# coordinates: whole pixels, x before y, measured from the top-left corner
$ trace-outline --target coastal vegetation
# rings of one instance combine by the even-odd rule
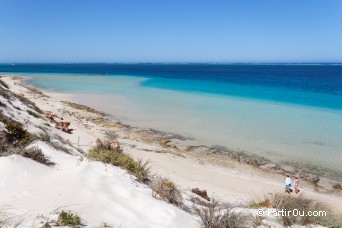
[[[198,188],[194,188],[190,191],[193,193],[194,193],[199,196],[208,201],[210,201],[210,199],[208,195],[206,190],[201,190]]]
[[[39,147],[28,147],[30,148],[26,148],[20,151],[19,152],[18,154],[24,157],[29,158],[39,163],[49,166],[56,164],[52,162],[47,158]]]
[[[250,208],[260,209],[265,208],[272,208],[279,211],[297,211],[301,214],[297,215],[292,213],[286,213],[282,216],[278,216],[278,221],[285,227],[290,227],[295,224],[304,226],[309,225],[321,225],[325,227],[342,227],[342,216],[336,215],[324,205],[316,201],[306,197],[302,194],[298,196],[293,196],[285,194],[279,193],[264,195],[264,198],[257,201],[250,202],[249,207]],[[309,216],[309,212],[318,212],[318,214],[314,216]]]
[[[143,162],[140,160],[136,161],[130,156],[117,149],[111,149],[110,145],[102,142],[96,146],[88,152],[87,157],[90,160],[98,161],[120,167],[126,170],[131,174],[135,176],[139,182],[148,182],[150,178],[150,167],[148,166],[148,162]]]
[[[45,132],[44,133],[40,133],[37,137],[37,139],[46,143],[50,146],[56,150],[66,152],[64,153],[71,154],[71,148],[76,149],[78,148],[75,148],[67,141],[61,137],[57,136],[59,135],[54,135],[53,137],[49,134]],[[83,152],[82,151],[78,149],[79,152]]]
[[[322,205],[301,195],[294,197],[283,194],[271,194],[252,202],[248,206],[242,205],[234,206],[228,203],[221,203],[213,197],[209,197],[207,191],[202,188],[192,188],[185,190],[178,187],[176,183],[167,178],[152,176],[148,161],[136,160],[119,147],[115,147],[106,141],[97,140],[97,144],[89,150],[87,155],[80,149],[76,149],[66,138],[47,130],[50,126],[43,117],[39,115],[32,104],[24,99],[16,104],[19,111],[30,114],[29,119],[38,118],[40,122],[35,122],[34,127],[38,129],[40,133],[32,133],[28,132],[30,122],[16,117],[6,106],[13,106],[10,101],[17,98],[1,83],[0,88],[7,100],[0,105],[6,114],[0,110],[0,156],[5,156],[16,154],[49,166],[54,164],[35,143],[41,141],[57,151],[63,151],[71,155],[77,154],[82,160],[86,156],[89,160],[98,161],[122,168],[135,177],[136,181],[143,183],[151,188],[153,197],[171,204],[195,216],[198,220],[198,225],[203,228],[234,227],[250,227],[267,226],[267,218],[252,215],[253,210],[258,209],[290,210],[297,209],[306,212],[316,210],[327,210],[327,216],[310,217],[286,216],[278,218],[277,222],[283,226],[319,224],[328,227],[342,227],[342,218],[334,215]],[[46,222],[43,227],[65,226],[72,227],[78,227],[81,223],[81,218],[75,213],[68,211],[61,211],[53,222]],[[249,160],[242,154],[232,156],[241,162],[258,167],[267,164],[258,158]],[[9,224],[11,218],[11,225],[13,220],[4,209],[2,213],[0,207],[0,227],[4,224]],[[175,149],[171,139],[177,136],[164,136],[165,141],[161,141],[163,149]],[[212,154],[219,155],[226,148],[215,147],[208,149]],[[199,153],[199,147],[193,147],[188,151]],[[83,107],[73,107],[80,110],[94,112]],[[337,182],[336,189],[340,188]]]
[[[66,226],[75,228],[79,226],[81,223],[81,219],[78,215],[73,213],[70,211],[66,211],[62,210],[59,214],[57,224],[59,226]]]
[[[14,214],[10,212],[13,209],[8,205],[4,205],[6,206],[0,206],[0,227],[6,227],[17,228],[21,225],[23,221],[22,217],[14,215]]]
[[[235,212],[232,207],[228,204],[224,204],[220,203],[213,198],[209,203],[205,206],[194,207],[195,211],[195,214],[199,217],[200,227],[205,228],[242,228],[253,227],[251,223],[251,217],[243,214]]]
[[[152,193],[153,197],[158,198],[158,197],[163,200],[176,206],[185,209],[185,207],[183,201],[181,192],[178,188],[173,182],[166,178],[158,178],[152,185]]]
[[[29,110],[27,110],[27,113],[32,116],[36,118],[42,118],[40,115],[33,111]]]
[[[0,131],[0,155],[3,154],[9,154],[12,152],[10,151],[15,151],[19,149],[22,149],[31,142],[33,141],[34,137],[34,136],[27,131],[21,123],[14,120],[4,115],[0,109],[0,121],[4,126],[4,130]]]
[[[67,101],[63,101],[63,103],[75,109],[81,110],[87,112],[95,114],[97,114],[103,117],[104,115],[105,117],[105,114],[94,109],[87,106],[86,106],[79,104]]]

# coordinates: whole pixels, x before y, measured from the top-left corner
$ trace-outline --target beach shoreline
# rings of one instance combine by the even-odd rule
[[[181,84],[181,80],[177,81],[162,80],[162,84],[170,84],[170,88],[151,88],[147,86],[138,78],[116,75],[75,75],[65,73],[61,74],[27,74],[33,78],[27,82],[32,85],[51,91],[59,91],[73,94],[72,99],[75,103],[86,105],[111,115],[116,120],[128,125],[145,129],[151,128],[159,131],[176,133],[183,136],[196,139],[200,145],[211,146],[224,146],[228,150],[266,158],[277,165],[294,166],[302,170],[304,166],[308,172],[320,175],[331,174],[329,178],[341,179],[342,171],[340,164],[340,154],[341,142],[339,138],[340,129],[338,123],[342,122],[342,116],[340,110],[327,110],[319,108],[272,102],[266,100],[252,99],[230,96],[223,96],[213,93],[194,93],[181,90],[173,90],[172,86]],[[256,87],[255,90],[268,90],[268,88]],[[243,90],[245,86],[240,86],[236,90]],[[230,91],[230,86],[227,86],[226,90]]]
[[[300,172],[289,166],[280,166],[255,156],[250,156],[227,151],[223,148],[207,147],[196,143],[192,140],[174,134],[156,131],[152,129],[143,129],[127,125],[113,119],[105,114],[84,106],[76,104],[71,94],[55,93],[47,91],[40,92],[22,83],[22,77],[11,76],[2,78],[14,87],[16,92],[22,93],[34,102],[44,111],[51,111],[68,119],[71,123],[71,127],[75,129],[72,135],[68,135],[68,140],[74,145],[79,147],[85,152],[92,147],[94,141],[98,138],[104,139],[110,137],[114,137],[118,139],[125,153],[137,158],[150,161],[152,171],[159,175],[168,177],[183,189],[189,189],[197,187],[208,191],[208,195],[216,197],[221,200],[237,203],[247,202],[265,194],[283,191],[283,174],[290,173],[293,177]],[[338,213],[342,213],[342,197],[341,190],[331,188],[333,184],[337,182],[321,177],[318,183],[314,184],[316,175],[306,172],[301,172],[303,180],[301,186],[305,195],[323,202]],[[81,138],[79,132],[83,132]]]

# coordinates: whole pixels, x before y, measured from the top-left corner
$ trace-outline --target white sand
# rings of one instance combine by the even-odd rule
[[[77,213],[82,219],[83,223],[90,227],[99,226],[104,223],[116,226],[129,227],[193,227],[198,224],[194,217],[166,202],[153,198],[151,189],[133,180],[133,177],[120,168],[96,162],[90,162],[79,154],[70,155],[52,148],[44,142],[38,141],[29,146],[40,148],[47,157],[57,165],[50,167],[46,166],[29,159],[16,155],[5,157],[0,157],[0,207],[11,208],[11,212],[25,219],[20,227],[37,227],[41,218],[36,219],[39,214],[48,219],[53,219],[57,216],[53,213],[63,210],[70,210]],[[73,142],[80,136],[85,143],[90,145],[95,136],[90,132],[79,126],[73,125],[77,134],[67,134],[52,128],[48,129],[52,134],[56,133]],[[23,111],[16,112],[15,119],[22,122],[31,116],[24,114],[25,106],[16,103]],[[30,124],[28,131],[38,131],[33,125],[38,122]],[[46,108],[45,102],[42,100],[38,107]],[[12,88],[16,92],[25,92],[20,88]],[[51,107],[61,107],[52,102]],[[46,120],[40,120],[41,127]],[[9,114],[8,110],[4,110],[5,115]]]
[[[57,162],[57,167],[51,168],[20,156],[13,155],[9,157],[4,157],[0,159],[1,186],[0,190],[0,194],[7,197],[1,197],[0,201],[0,205],[10,205],[18,210],[27,217],[32,219],[41,214],[48,215],[54,211],[60,209],[76,211],[85,221],[88,226],[98,226],[105,222],[114,225],[120,225],[132,227],[180,227],[181,223],[189,227],[194,226],[194,222],[191,216],[167,203],[152,198],[151,190],[146,187],[131,180],[131,177],[118,167],[108,166],[98,162],[79,161],[77,157],[64,155],[41,144],[43,151],[48,151],[52,154],[51,160]]]

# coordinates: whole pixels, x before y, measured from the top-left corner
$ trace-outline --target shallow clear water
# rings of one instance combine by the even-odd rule
[[[342,172],[342,80],[341,76],[342,67],[327,69],[322,68],[298,69],[299,73],[290,74],[295,70],[283,68],[267,70],[246,71],[247,77],[241,73],[243,67],[238,69],[240,74],[235,78],[229,74],[230,79],[224,78],[219,68],[201,68],[194,72],[201,72],[205,69],[210,72],[206,76],[195,80],[193,75],[188,76],[183,79],[172,76],[176,73],[169,69],[164,78],[156,74],[157,70],[150,77],[142,76],[149,73],[142,71],[129,75],[126,71],[125,75],[106,75],[72,74],[63,72],[63,74],[29,74],[34,77],[29,82],[38,87],[51,90],[77,94],[76,101],[96,108],[111,114],[127,123],[143,127],[149,127],[193,137],[204,144],[225,146],[232,149],[241,150],[261,155],[276,161],[293,162]],[[220,76],[210,81],[210,76],[216,73]],[[182,74],[187,75],[183,68]],[[166,72],[159,70],[161,75]],[[316,70],[320,71],[310,75]]]

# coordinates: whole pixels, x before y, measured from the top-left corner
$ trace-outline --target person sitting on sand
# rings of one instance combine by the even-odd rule
[[[291,185],[292,182],[289,174],[287,174],[285,180],[285,194],[286,192],[290,194],[291,192],[291,191],[292,183]]]
[[[299,178],[296,176],[293,184],[294,186],[294,190],[297,195],[299,192],[298,186],[299,182]]]
[[[63,125],[62,131],[69,132],[70,131],[69,126],[70,126],[70,122],[65,121],[64,120]]]
[[[120,145],[118,141],[117,140],[113,140],[109,142],[113,150],[118,151],[120,150]]]
[[[59,119],[63,120],[63,118],[58,116],[55,114],[54,114],[50,111],[46,111],[45,113],[45,117],[51,120],[51,121],[55,121],[55,118],[61,118]]]
[[[57,123],[55,127],[58,129],[68,133],[70,132],[69,125],[70,127],[70,122],[65,121],[63,122]]]
[[[55,115],[50,111],[47,111],[45,114],[46,118],[50,119],[50,120],[54,121],[54,119]]]

